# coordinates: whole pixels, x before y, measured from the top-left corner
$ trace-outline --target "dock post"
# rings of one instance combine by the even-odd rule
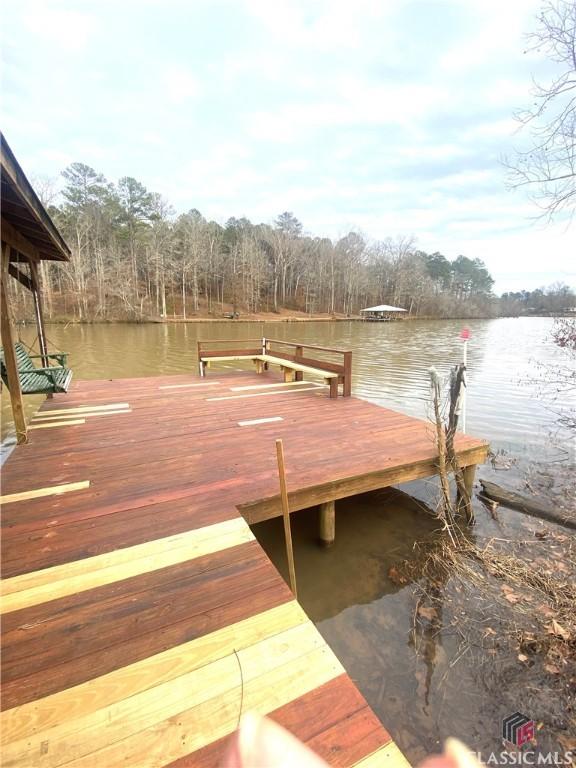
[[[297,345],[295,349],[295,362],[299,362],[298,358],[303,358],[303,346]],[[295,371],[295,381],[303,381],[303,371]]]
[[[332,500],[321,504],[319,508],[319,516],[320,544],[325,547],[329,547],[333,545],[335,541],[335,501]]]
[[[462,474],[468,498],[467,499],[463,498],[461,494],[457,492],[457,497],[456,504],[458,509],[463,509],[465,512],[468,519],[472,513],[472,502],[471,504],[474,483],[476,470],[476,464],[472,464],[462,468]]]
[[[344,353],[344,364],[343,387],[343,396],[347,397],[351,396],[352,386],[352,351],[348,351]]]
[[[199,370],[199,375],[202,377],[206,376],[205,375],[205,371],[202,359],[202,354],[201,347],[202,343],[199,339],[197,342],[197,351]]]
[[[9,385],[10,398],[18,444],[27,443],[27,430],[20,381],[18,374],[18,367],[15,355],[12,322],[10,314],[7,284],[10,263],[11,249],[10,245],[2,242],[2,256],[0,280],[0,290],[1,294],[0,311],[1,339],[4,350],[5,363]]]

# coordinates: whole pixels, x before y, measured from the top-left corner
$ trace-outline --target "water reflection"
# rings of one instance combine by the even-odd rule
[[[343,347],[353,349],[353,391],[363,397],[416,416],[425,416],[428,393],[427,370],[432,364],[444,373],[461,358],[460,321],[415,321],[392,323],[325,322],[307,323],[234,323],[152,324],[142,325],[120,324],[49,326],[48,333],[52,346],[70,352],[70,363],[77,379],[135,377],[196,371],[196,340],[212,338],[258,338],[262,336]],[[472,337],[469,348],[468,430],[508,448],[541,445],[544,439],[542,431],[550,422],[550,415],[539,401],[536,387],[521,383],[534,372],[534,359],[551,362],[558,353],[547,337],[552,320],[540,318],[469,320]],[[11,429],[11,416],[7,393],[2,391],[3,436]],[[42,397],[26,397],[27,413],[34,412]],[[31,327],[22,330],[24,342],[32,343],[36,335]]]
[[[389,578],[388,573],[392,565],[400,560],[412,557],[414,540],[433,540],[434,532],[438,531],[438,522],[422,514],[415,504],[403,499],[396,500],[392,507],[388,498],[380,498],[374,494],[367,494],[343,500],[336,503],[337,531],[335,545],[327,549],[318,546],[318,510],[305,510],[293,515],[292,529],[297,567],[299,600],[312,619],[319,623],[336,616],[351,606],[373,603],[385,595],[394,594],[403,588]],[[253,526],[254,532],[284,577],[288,579],[281,517]]]

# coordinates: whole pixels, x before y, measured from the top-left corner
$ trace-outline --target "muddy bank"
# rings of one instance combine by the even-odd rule
[[[317,547],[317,514],[314,509],[293,514],[293,534],[300,601],[379,717],[412,763],[439,749],[444,738],[456,735],[476,751],[487,752],[501,750],[501,720],[517,710],[537,721],[537,750],[565,751],[575,747],[576,629],[571,602],[576,590],[576,552],[570,532],[501,508],[494,515],[475,499],[476,525],[466,534],[456,552],[438,522],[422,511],[422,505],[389,493],[378,493],[338,502],[335,548],[326,551]],[[254,531],[281,572],[285,572],[281,521],[273,520],[254,527]],[[437,493],[431,482],[412,483],[409,490],[430,504]],[[495,473],[519,474],[516,462],[503,469],[506,460],[500,457],[498,470],[489,465],[480,470],[487,478]],[[558,504],[571,504],[571,495],[558,479]],[[535,572],[540,579],[526,579]]]

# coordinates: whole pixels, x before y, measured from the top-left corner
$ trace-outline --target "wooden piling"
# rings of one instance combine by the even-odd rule
[[[351,396],[352,388],[352,352],[348,351],[344,352],[343,359],[344,368],[343,385],[343,396],[347,397]]]
[[[332,500],[321,504],[319,508],[319,534],[320,544],[325,547],[331,547],[335,541],[335,501]]]
[[[469,496],[471,497],[472,495],[476,469],[476,465],[474,464],[468,466],[463,469],[464,483]]]
[[[294,355],[296,362],[299,362],[299,358],[303,358],[303,348],[300,344],[295,347],[295,351]],[[303,381],[303,371],[295,371],[295,381]]]
[[[467,520],[473,522],[474,516],[472,505],[472,496],[476,470],[476,465],[472,464],[460,469],[463,483],[457,484],[457,500],[456,504],[459,511],[463,511]]]
[[[286,548],[289,572],[290,586],[295,598],[297,599],[297,591],[295,571],[293,550],[290,521],[290,515],[286,482],[283,443],[281,439],[276,439],[276,445],[279,477],[284,528]]]
[[[20,383],[14,345],[12,322],[10,315],[9,298],[7,287],[7,283],[10,258],[10,245],[2,242],[2,259],[0,281],[0,288],[1,294],[0,301],[1,335],[5,364],[9,386],[11,404],[18,444],[27,442],[27,431]]]

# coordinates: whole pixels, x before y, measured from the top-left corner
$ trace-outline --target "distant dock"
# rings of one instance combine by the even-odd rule
[[[204,378],[191,375],[115,380],[78,381],[68,393],[45,402],[30,426],[28,443],[17,446],[3,468],[2,499],[2,753],[5,766],[220,766],[227,742],[245,711],[254,709],[279,721],[333,766],[407,766],[406,760],[297,602],[247,525],[281,514],[274,439],[283,438],[291,511],[322,505],[323,522],[334,521],[334,500],[437,473],[435,444],[429,423],[350,397],[329,398],[330,388],[309,379],[282,381],[273,371],[245,372],[215,366]],[[484,462],[489,447],[481,440],[459,434],[455,445],[462,467]]]

